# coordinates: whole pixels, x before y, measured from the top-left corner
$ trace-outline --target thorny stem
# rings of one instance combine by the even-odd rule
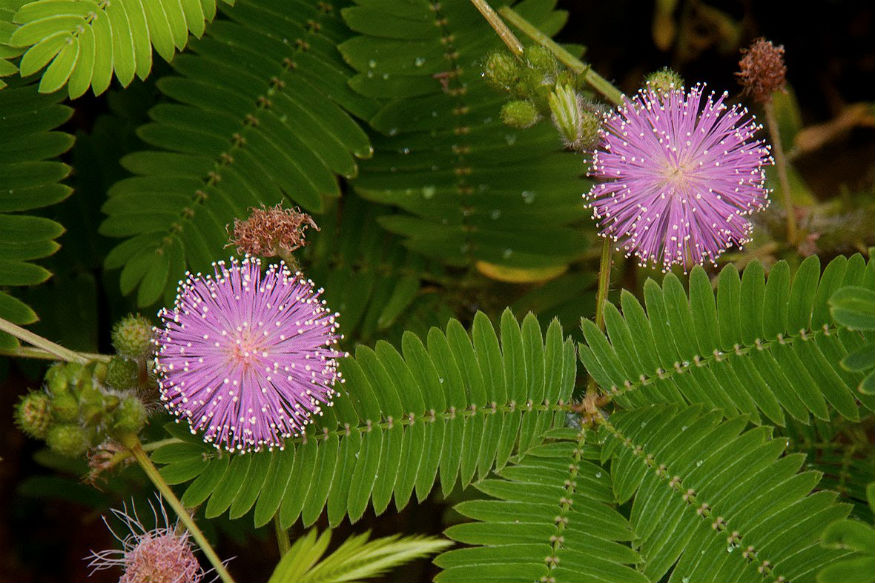
[[[523,57],[524,48],[522,44],[519,40],[490,6],[486,0],[471,0],[472,4],[476,7],[512,53],[519,59]]]
[[[67,349],[0,317],[0,331],[5,332],[46,352],[54,355],[55,359],[85,364],[90,361],[86,356],[77,352]],[[26,356],[24,353],[20,356]]]
[[[274,524],[276,537],[280,556],[281,558],[291,549],[288,531],[281,526],[279,514],[278,512],[274,518]]]
[[[602,77],[590,67],[575,57],[518,14],[511,7],[505,6],[498,11],[504,18],[530,38],[553,53],[558,60],[574,72],[584,76],[584,80],[594,89],[609,101],[616,105],[621,105],[623,101],[623,94],[607,80]],[[494,24],[490,21],[491,25],[495,28]]]
[[[224,583],[235,583],[233,579],[189,513],[176,496],[144,450],[139,438],[134,433],[128,433],[120,437],[121,443],[129,449],[148,477],[177,514],[180,520],[186,527]]]
[[[781,140],[780,133],[772,100],[763,104],[766,121],[770,134],[779,182],[782,192],[783,204],[785,208],[787,228],[787,240],[792,246],[797,244],[797,226],[787,172],[787,164]]]

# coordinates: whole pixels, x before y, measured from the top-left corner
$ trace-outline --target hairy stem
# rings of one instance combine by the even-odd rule
[[[476,7],[505,44],[514,55],[515,57],[520,58],[523,56],[524,46],[491,7],[486,0],[471,0],[472,4]]]
[[[0,348],[0,355],[18,358],[26,358],[57,361],[59,359],[58,355],[43,349],[37,348],[20,346],[12,349],[4,349]],[[112,356],[93,353],[77,353],[88,361],[94,361],[109,362]]]
[[[139,438],[133,433],[122,435],[120,440],[123,445],[129,449],[148,477],[177,514],[180,520],[189,531],[221,579],[225,583],[235,583],[233,579],[185,507],[181,503],[145,452]]]
[[[279,512],[274,517],[274,523],[275,531],[280,557],[281,559],[291,548],[288,531],[281,526],[280,521]]]
[[[604,331],[604,304],[606,300],[609,288],[612,263],[612,240],[605,236],[603,243],[600,263],[595,313],[595,322],[599,329]]]
[[[530,38],[553,53],[559,61],[578,74],[582,74],[587,83],[609,101],[616,105],[622,104],[623,96],[621,92],[608,81],[602,77],[590,67],[575,57],[530,23],[508,6],[504,6],[498,11],[506,20]]]
[[[792,200],[787,172],[787,163],[781,140],[780,133],[772,101],[768,101],[763,106],[772,144],[778,178],[782,193],[783,203],[786,215],[787,241],[792,245],[797,245],[797,224]]]
[[[28,343],[54,356],[54,359],[58,359],[70,362],[86,363],[90,360],[84,355],[63,347],[27,330],[12,323],[0,317],[0,330],[14,336],[20,340]]]

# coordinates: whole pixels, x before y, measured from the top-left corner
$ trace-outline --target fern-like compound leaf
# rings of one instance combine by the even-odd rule
[[[456,505],[454,510],[475,521],[452,526],[445,532],[451,539],[474,546],[445,552],[434,562],[444,569],[435,579],[440,583],[456,583],[482,581],[563,581],[644,582],[649,580],[634,568],[642,559],[627,543],[636,537],[632,526],[615,508],[609,472],[597,464],[599,449],[585,444],[587,429],[577,433],[562,428],[553,434],[562,434],[562,439],[536,447],[517,463],[508,466],[498,472],[499,477],[482,481],[475,486],[490,498],[466,501]]]
[[[403,209],[405,213],[381,217],[380,224],[403,237],[410,248],[453,265],[479,264],[485,274],[493,274],[494,268],[560,268],[579,256],[585,245],[580,229],[568,226],[586,216],[579,195],[588,186],[579,179],[585,170],[580,157],[563,152],[555,129],[543,125],[523,131],[502,125],[498,114],[505,96],[487,86],[481,78],[481,61],[489,51],[502,48],[500,40],[470,2],[463,0],[436,2],[406,2],[362,0],[342,12],[348,25],[361,35],[341,44],[341,52],[357,73],[350,83],[358,92],[378,100],[381,108],[368,121],[379,134],[373,137],[375,156],[364,164],[354,186],[363,197]],[[550,35],[561,28],[566,14],[554,11],[555,0],[530,0],[520,3],[516,9]]]
[[[450,492],[459,481],[464,487],[539,445],[550,428],[563,425],[576,373],[573,343],[563,338],[561,328],[555,321],[543,336],[536,318],[529,314],[520,325],[508,310],[502,315],[500,339],[486,316],[478,312],[470,336],[455,319],[444,330],[432,329],[424,340],[410,333],[404,334],[400,350],[381,340],[373,349],[361,346],[341,366],[345,381],[333,403],[302,437],[287,441],[285,450],[244,455],[206,454],[209,450],[178,425],[171,425],[171,432],[185,441],[164,446],[152,455],[168,482],[178,484],[191,481],[181,500],[188,506],[204,504],[208,518],[227,512],[234,519],[254,510],[255,524],[261,526],[277,515],[284,528],[299,520],[310,525],[326,510],[329,523],[335,525],[345,518],[357,522],[369,505],[380,515],[393,500],[397,510],[406,506],[414,495],[423,501],[438,479],[444,493]]]
[[[30,210],[58,203],[70,195],[72,189],[60,182],[69,174],[70,167],[54,159],[73,146],[73,136],[55,130],[71,116],[72,109],[59,104],[60,96],[40,96],[33,85],[19,86],[4,88],[0,93],[0,166],[0,316],[16,324],[27,324],[36,321],[37,316],[31,308],[8,293],[10,287],[36,285],[46,280],[51,274],[33,261],[53,254],[59,247],[55,239],[64,232],[63,227],[54,221],[26,214]],[[0,332],[0,347],[11,348],[17,346],[17,340]]]
[[[644,288],[646,311],[632,294],[623,291],[621,299],[622,313],[613,305],[605,304],[606,337],[591,321],[582,322],[586,344],[581,346],[581,358],[589,373],[624,407],[632,408],[655,402],[698,403],[723,410],[729,414],[743,413],[760,422],[764,417],[774,424],[785,425],[788,416],[807,423],[811,416],[828,420],[833,411],[850,420],[860,419],[860,408],[875,410],[875,398],[857,391],[864,374],[839,365],[843,358],[872,341],[872,332],[851,329],[831,317],[828,302],[838,288],[866,283],[875,287],[875,266],[858,255],[833,259],[820,277],[820,262],[815,255],[805,260],[791,279],[788,265],[782,261],[773,266],[767,280],[760,262],[748,264],[742,278],[731,264],[722,270],[715,295],[705,271],[696,266],[691,273],[688,294],[676,276],[667,274],[661,286],[650,280]]]
[[[246,218],[249,207],[284,202],[313,211],[323,211],[325,199],[340,196],[337,175],[353,176],[357,171],[355,158],[371,155],[368,138],[346,111],[367,112],[370,103],[347,88],[347,69],[334,45],[346,36],[337,14],[323,6],[272,0],[242,0],[224,11],[228,18],[213,22],[204,38],[192,44],[193,54],[181,55],[172,63],[178,74],[159,80],[158,87],[175,102],[161,104],[149,111],[152,122],[139,128],[138,135],[153,148],[126,156],[121,163],[136,176],[115,183],[103,210],[109,215],[101,227],[101,234],[127,239],[106,256],[106,268],[122,268],[120,283],[124,294],[137,290],[137,302],[142,306],[173,297],[176,284],[186,270],[206,271],[212,261],[226,254],[227,226],[235,217]]]
[[[164,60],[169,61],[187,45],[190,34],[200,38],[216,13],[216,0],[38,0],[19,4],[12,20],[17,26],[5,42],[24,54],[19,65],[21,76],[28,76],[42,71],[39,89],[41,93],[51,93],[66,86],[70,98],[80,97],[90,88],[96,96],[108,88],[114,74],[121,86],[126,86],[136,77],[144,80],[151,72],[153,48]],[[234,0],[221,0],[232,5]]]
[[[650,580],[678,581],[754,581],[768,576],[769,580],[812,581],[818,569],[846,555],[846,551],[822,548],[818,544],[822,526],[849,514],[849,505],[836,503],[836,493],[825,491],[812,492],[821,478],[817,471],[799,472],[805,458],[802,454],[785,455],[786,439],[772,437],[768,427],[748,428],[744,417],[725,419],[720,411],[708,411],[699,406],[685,408],[672,405],[655,405],[613,415],[602,430],[607,436],[601,453],[603,461],[610,459],[614,494],[619,505],[631,500],[630,521],[637,536],[643,572]]]

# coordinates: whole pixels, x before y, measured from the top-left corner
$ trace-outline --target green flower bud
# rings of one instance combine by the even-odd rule
[[[47,394],[31,391],[27,395],[23,396],[16,407],[14,415],[16,423],[21,430],[28,435],[35,438],[41,439],[45,438],[51,424],[50,400]]]
[[[548,99],[554,124],[562,136],[566,147],[578,151],[586,151],[590,149],[598,142],[599,118],[596,114],[584,107],[581,98],[570,86],[558,86]]]
[[[56,452],[69,457],[78,457],[85,453],[90,445],[87,433],[84,429],[77,425],[73,424],[60,424],[53,427],[49,430],[46,440],[47,444]]]
[[[145,407],[141,401],[135,396],[126,396],[121,399],[118,407],[113,414],[112,428],[114,432],[127,432],[138,433],[142,428],[146,422],[147,414]]]
[[[646,85],[658,93],[665,93],[672,90],[681,89],[684,85],[684,80],[677,72],[665,66],[662,70],[652,73],[646,77]]]
[[[64,364],[64,374],[67,379],[68,385],[72,386],[76,386],[84,379],[90,379],[91,374],[90,373],[83,364],[76,362],[72,362]]]
[[[139,368],[136,362],[122,357],[115,356],[111,359],[107,368],[105,380],[106,385],[118,390],[134,389],[138,385]]]
[[[526,61],[530,68],[536,71],[542,75],[552,77],[556,75],[560,70],[558,61],[550,50],[539,45],[534,45],[525,48],[524,54]]]
[[[509,126],[519,128],[527,128],[532,126],[539,121],[540,115],[532,102],[524,100],[515,100],[507,103],[503,106],[500,113],[503,123]]]
[[[516,82],[519,72],[519,62],[511,56],[503,52],[494,52],[486,60],[483,70],[483,76],[490,84],[499,89],[506,90],[510,88]]]
[[[144,317],[138,314],[128,316],[120,320],[113,329],[111,337],[113,346],[119,355],[135,360],[147,357],[151,351],[152,324]]]
[[[51,397],[51,410],[55,419],[61,422],[72,422],[77,420],[79,415],[79,404],[76,398],[71,393],[67,393]]]
[[[44,378],[48,391],[53,395],[57,395],[69,393],[69,383],[66,368],[66,363],[57,362],[50,367],[47,371]]]

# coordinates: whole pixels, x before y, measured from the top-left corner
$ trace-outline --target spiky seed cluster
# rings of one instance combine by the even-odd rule
[[[771,101],[773,92],[784,90],[786,79],[786,67],[784,61],[784,46],[775,46],[771,41],[759,38],[747,49],[742,49],[742,58],[739,63],[740,71],[736,74],[746,93],[759,103],[766,103]]]
[[[236,246],[238,253],[264,257],[287,257],[293,251],[306,245],[305,230],[310,227],[319,230],[312,218],[298,209],[284,209],[278,204],[273,207],[251,208],[250,217],[245,220],[235,219],[230,244]]]
[[[334,348],[338,340],[336,314],[330,312],[318,298],[322,290],[314,291],[312,282],[303,278],[300,273],[292,274],[284,264],[270,265],[263,275],[259,259],[247,257],[241,262],[234,260],[214,264],[215,276],[189,275],[179,289],[174,308],[159,312],[164,327],[156,329],[155,341],[157,348],[156,366],[162,400],[170,411],[189,421],[192,432],[204,430],[204,440],[232,451],[249,451],[283,446],[285,438],[299,434],[325,404],[330,405],[335,382],[341,381],[336,360],[345,355]]]
[[[768,147],[753,137],[760,128],[741,106],[726,107],[726,94],[716,98],[712,92],[703,100],[703,87],[698,85],[686,93],[682,88],[658,93],[649,87],[641,90],[616,111],[606,115],[600,132],[601,146],[593,154],[591,175],[604,180],[594,186],[584,197],[600,223],[602,234],[615,240],[627,255],[636,255],[641,263],[661,264],[664,269],[679,263],[685,269],[708,260],[714,262],[727,247],[742,244],[748,240],[751,229],[747,216],[768,205],[768,191],[765,187],[765,166],[772,163]]]
[[[114,509],[112,511],[131,533],[123,537],[115,533],[107,522],[107,527],[123,548],[91,553],[89,565],[95,571],[118,567],[124,570],[118,582],[122,583],[163,582],[170,583],[198,583],[204,578],[204,572],[193,553],[187,531],[180,533],[169,523],[165,509],[159,504],[160,518],[153,505],[156,522],[162,521],[164,525],[152,530],[147,530],[140,521],[135,512],[128,514],[126,509],[122,511]]]

